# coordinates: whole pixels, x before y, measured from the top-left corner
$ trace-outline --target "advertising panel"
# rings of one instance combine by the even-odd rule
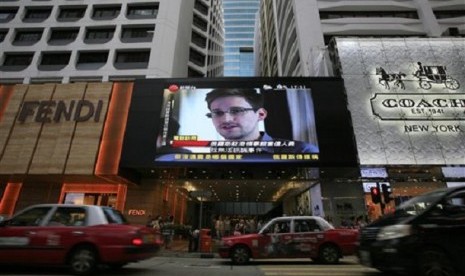
[[[336,58],[344,80],[356,138],[359,157],[361,165],[427,165],[463,164],[465,157],[465,56],[463,49],[465,39],[459,38],[336,38],[332,46],[332,52]]]
[[[276,163],[303,164],[316,167],[322,163],[333,163],[337,165],[356,165],[356,160],[349,119],[341,79],[330,78],[216,78],[214,79],[163,79],[141,80],[135,83],[126,133],[121,167],[149,167],[164,164],[236,164],[253,163],[272,164]]]

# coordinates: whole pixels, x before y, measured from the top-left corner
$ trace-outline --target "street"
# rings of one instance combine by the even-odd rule
[[[227,260],[216,258],[206,259],[202,258],[182,257],[156,257],[145,261],[128,265],[123,268],[116,270],[111,270],[107,268],[101,268],[96,275],[102,276],[125,275],[143,276],[154,275],[167,276],[165,275],[214,276],[244,275],[251,276],[272,276],[276,275],[283,276],[287,275],[292,276],[308,275],[317,276],[381,276],[386,275],[373,269],[368,268],[358,265],[356,257],[346,257],[337,265],[322,265],[316,264],[306,259],[288,260],[284,259],[276,260],[267,260],[253,261],[249,265],[241,266],[234,266]],[[19,275],[23,276],[42,275],[68,275],[66,268],[33,267],[35,268],[17,267],[0,267],[0,275]]]

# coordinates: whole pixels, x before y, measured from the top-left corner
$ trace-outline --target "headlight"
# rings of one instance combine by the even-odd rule
[[[401,224],[399,225],[395,225],[384,227],[381,229],[377,236],[377,240],[386,240],[399,238],[411,235],[412,233],[411,229],[411,225],[405,225]]]

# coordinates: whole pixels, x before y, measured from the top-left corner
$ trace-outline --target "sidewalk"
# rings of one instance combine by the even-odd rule
[[[217,254],[214,249],[210,252],[199,252],[201,251],[193,252],[188,252],[188,248],[189,242],[187,239],[177,239],[172,241],[170,248],[165,249],[164,246],[159,252],[158,256],[169,257],[195,258],[214,258],[218,257]],[[212,249],[213,248],[216,246],[212,245]],[[215,243],[215,241],[212,242]]]

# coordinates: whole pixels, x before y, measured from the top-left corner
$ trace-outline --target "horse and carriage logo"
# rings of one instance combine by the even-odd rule
[[[427,90],[432,89],[432,83],[437,84],[444,84],[445,87],[452,90],[456,90],[460,88],[460,84],[457,80],[446,74],[446,66],[423,66],[421,62],[418,62],[419,69],[412,74],[418,79],[419,85],[422,89]],[[403,78],[406,78],[406,74],[401,72],[397,73],[387,73],[384,68],[380,67],[376,67],[376,75],[382,76],[378,79],[379,84],[383,85],[385,89],[390,89],[390,82],[394,82],[393,84],[398,87],[405,90],[405,86]]]

